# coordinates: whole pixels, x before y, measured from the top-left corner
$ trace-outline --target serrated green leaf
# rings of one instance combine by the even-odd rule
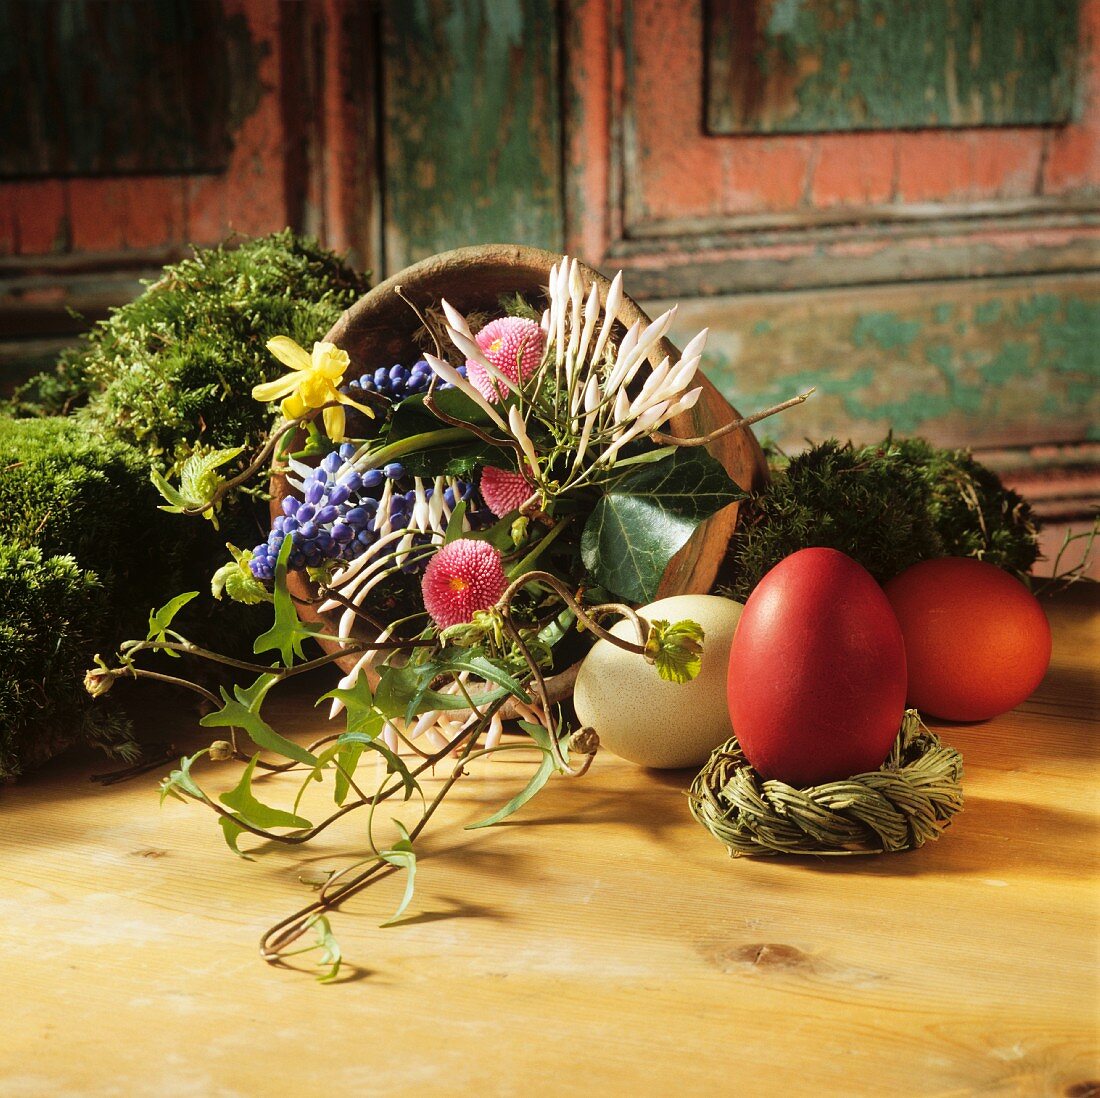
[[[623,598],[642,604],[653,600],[668,563],[706,518],[745,496],[718,461],[701,448],[681,448],[659,462],[634,469],[612,483],[590,513],[581,537],[582,562],[598,583]]]
[[[283,827],[302,829],[312,827],[310,821],[291,812],[269,806],[259,801],[251,791],[251,782],[259,754],[253,756],[243,772],[237,786],[233,789],[220,795],[219,800],[227,807],[231,809],[245,822],[261,828]]]
[[[700,672],[705,632],[699,624],[690,620],[682,620],[671,624],[666,620],[655,620],[650,623],[650,633],[646,644],[647,654],[653,661],[659,676],[666,681],[682,684],[695,679]]]
[[[545,785],[555,768],[555,762],[550,749],[549,735],[543,727],[521,720],[520,725],[531,735],[542,752],[542,758],[537,769],[523,790],[509,801],[496,812],[481,821],[465,826],[467,830],[479,829],[491,826],[509,817],[534,797]]]
[[[303,641],[316,635],[317,630],[305,625],[300,621],[286,582],[288,560],[292,546],[292,538],[286,537],[283,542],[277,559],[273,594],[274,620],[272,627],[256,639],[253,650],[257,654],[275,650],[279,651],[283,664],[288,667],[292,666],[296,657],[303,658]]]
[[[190,502],[191,506],[198,507],[210,503],[225,479],[215,471],[244,452],[244,446],[206,451],[201,449],[195,451],[183,464],[180,475],[180,493]]]
[[[188,501],[157,469],[151,469],[150,474],[150,480],[162,497],[169,501],[167,506],[161,505],[159,509],[171,513],[182,513],[190,506]]]
[[[276,680],[273,675],[262,675],[247,689],[235,684],[233,688],[234,696],[230,697],[224,686],[219,689],[224,704],[221,709],[201,717],[199,724],[205,727],[235,727],[243,729],[258,747],[274,752],[309,766],[316,766],[317,758],[303,747],[277,733],[259,714],[259,709],[265,695]]]
[[[407,874],[405,892],[394,914],[380,925],[384,927],[392,925],[399,920],[407,908],[414,894],[416,866],[416,856],[409,833],[403,824],[397,819],[393,820],[402,838],[390,848],[379,852],[379,857],[398,868],[406,870]]]
[[[264,602],[272,602],[272,596],[263,583],[252,574],[249,564],[255,554],[250,550],[241,550],[231,544],[227,544],[232,559],[215,572],[211,580],[211,592],[214,598],[221,600],[224,594],[234,601],[246,605],[254,605]]]

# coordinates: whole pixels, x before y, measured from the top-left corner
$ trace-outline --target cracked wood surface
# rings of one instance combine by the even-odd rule
[[[155,774],[102,789],[87,782],[104,760],[77,752],[0,795],[5,826],[0,845],[0,981],[9,1001],[0,1056],[0,1092],[9,1095],[219,1095],[348,1093],[359,1087],[388,1094],[1066,1095],[1094,1093],[1098,1064],[1097,734],[1100,729],[1100,592],[1081,588],[1052,601],[1054,664],[1038,692],[1017,711],[981,725],[934,725],[964,756],[967,806],[940,843],[890,858],[733,860],[690,819],[683,793],[691,774],[647,772],[604,754],[578,782],[558,778],[506,825],[478,833],[461,831],[525,783],[534,761],[487,763],[461,783],[424,839],[417,894],[402,925],[381,930],[404,885],[396,878],[356,898],[332,920],[349,962],[347,982],[324,988],[305,975],[264,966],[254,950],[260,930],[312,895],[307,883],[362,847],[362,827],[354,815],[309,849],[271,851],[244,863],[225,850],[212,818],[196,806],[156,803]],[[133,692],[142,730],[190,752],[206,743],[179,697]],[[311,737],[325,724],[301,692],[275,710],[276,723]],[[227,787],[234,767],[195,767],[212,790]]]

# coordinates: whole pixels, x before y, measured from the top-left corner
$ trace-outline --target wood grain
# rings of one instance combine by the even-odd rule
[[[352,966],[347,982],[324,988],[302,974],[265,967],[254,952],[259,931],[311,895],[296,879],[303,867],[334,869],[363,845],[355,816],[311,850],[272,851],[247,864],[227,853],[207,813],[172,801],[158,811],[152,777],[101,789],[85,780],[103,761],[76,754],[3,795],[4,838],[0,841],[0,983],[8,999],[0,1057],[0,1090],[7,1096],[74,1094],[164,1095],[343,1094],[362,1087],[381,1094],[1071,1095],[1099,1079],[1097,952],[1100,900],[1096,884],[1099,603],[1096,591],[1071,591],[1049,605],[1055,632],[1055,661],[1039,692],[1017,711],[982,725],[936,726],[965,755],[967,807],[941,841],[909,854],[877,858],[734,861],[690,819],[682,792],[690,774],[646,772],[604,755],[581,781],[554,780],[513,822],[478,834],[459,830],[511,795],[530,771],[530,761],[487,764],[462,784],[424,843],[418,893],[401,926],[380,930],[402,887],[396,878],[356,898],[333,921]],[[204,743],[175,697],[136,693],[149,736],[171,736],[183,751]],[[304,693],[290,696],[277,716],[307,737],[323,724]],[[200,774],[212,789],[228,783],[232,768]]]

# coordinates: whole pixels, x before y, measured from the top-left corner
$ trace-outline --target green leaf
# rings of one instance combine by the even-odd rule
[[[240,781],[234,789],[220,795],[219,800],[227,807],[233,810],[245,822],[261,828],[284,827],[303,829],[311,827],[310,821],[293,813],[266,805],[258,800],[251,791],[251,782],[259,754],[253,756],[243,772]]]
[[[672,624],[666,620],[655,620],[650,623],[650,633],[646,645],[646,656],[653,661],[659,676],[667,681],[683,684],[696,678],[700,672],[705,632],[699,624],[690,620],[682,620]]]
[[[432,446],[403,455],[400,459],[409,475],[423,478],[467,476],[477,469],[489,464],[500,466],[507,464],[505,457],[506,451],[474,438],[469,442],[454,442]]]
[[[255,860],[252,856],[239,848],[238,841],[240,835],[245,833],[245,829],[231,817],[219,816],[218,821],[227,844],[234,853],[245,860]]]
[[[448,521],[444,538],[445,545],[464,537],[463,525],[467,509],[467,502],[463,500],[457,503]]]
[[[544,787],[555,767],[554,758],[550,750],[548,733],[541,726],[520,720],[520,725],[536,740],[543,754],[542,758],[537,769],[524,789],[492,815],[476,823],[465,826],[467,830],[478,829],[491,826],[507,818],[528,802]]]
[[[168,506],[161,505],[159,509],[171,513],[183,513],[190,505],[188,500],[156,469],[151,469],[150,474],[150,479],[156,489],[168,502]]]
[[[199,758],[207,754],[208,749],[203,749],[192,756],[181,758],[179,768],[170,772],[168,776],[162,780],[159,787],[161,805],[169,795],[181,801],[186,801],[188,797],[201,800],[203,796],[202,790],[190,775],[191,766]]]
[[[492,682],[502,686],[525,704],[530,704],[532,699],[521,683],[513,676],[495,664],[484,655],[458,648],[456,649],[445,649],[425,668],[434,668],[436,674],[448,672],[458,673],[464,671],[468,672],[487,682]]]
[[[339,806],[343,805],[351,788],[350,778],[354,777],[360,758],[366,747],[365,743],[353,742],[338,744],[335,757],[337,768],[334,780],[334,803]],[[411,794],[407,793],[406,801]]]
[[[254,643],[254,652],[258,654],[278,649],[284,666],[291,667],[296,657],[301,659],[304,655],[302,645],[304,640],[315,636],[317,631],[305,625],[300,621],[286,582],[288,560],[292,546],[292,538],[286,537],[283,542],[277,559],[273,600],[275,615],[274,623],[268,631],[258,637]]]
[[[239,455],[243,450],[244,446],[210,451],[200,445],[182,465],[179,490],[172,486],[160,472],[154,469],[149,475],[158,492],[168,501],[168,505],[159,509],[172,513],[181,513],[202,508],[213,502],[224,481],[216,470]],[[215,509],[211,509],[203,513],[217,529],[218,525]]]
[[[231,544],[226,544],[233,558],[215,572],[211,580],[211,591],[215,599],[221,600],[224,594],[234,601],[246,605],[252,605],[273,601],[265,585],[252,574],[249,564],[255,554],[250,550],[241,550]]]
[[[420,786],[404,761],[380,740],[360,733],[345,733],[339,737],[337,743],[342,746],[347,745],[359,745],[360,749],[372,750],[382,755],[387,763],[387,773],[398,774],[402,781],[405,790],[404,801],[408,801],[413,794],[420,791]]]
[[[334,981],[337,977],[341,968],[342,956],[341,947],[332,932],[329,920],[324,915],[318,914],[311,925],[317,930],[317,939],[316,948],[322,952],[318,964],[327,967],[327,971],[318,976],[318,982],[325,983]]]
[[[403,824],[397,819],[393,820],[402,838],[389,849],[379,851],[379,857],[394,866],[406,870],[407,876],[405,892],[394,914],[380,926],[392,925],[400,919],[412,899],[415,885],[416,857],[409,833]]]
[[[446,693],[430,689],[429,684],[440,672],[434,664],[422,665],[410,664],[400,668],[388,666],[383,671],[375,696],[375,705],[386,719],[399,719],[410,721],[416,716],[432,710],[447,711],[467,709],[469,705],[462,695]],[[506,690],[487,691],[479,695],[478,702],[486,704],[502,696]]]
[[[338,700],[344,705],[346,713],[346,729],[348,733],[368,733],[372,738],[379,732],[384,719],[375,706],[374,697],[366,671],[361,669],[351,688],[336,688],[319,697],[316,704],[329,700]]]
[[[198,596],[199,592],[188,592],[179,595],[172,599],[158,610],[150,612],[149,621],[149,626],[146,640],[155,643],[167,643],[166,633],[176,615],[185,605]],[[165,654],[178,659],[178,653],[165,650]]]
[[[263,720],[259,713],[260,706],[266,693],[277,680],[274,675],[266,674],[260,676],[252,686],[246,689],[234,684],[234,696],[230,697],[224,686],[219,689],[224,704],[220,710],[203,716],[198,723],[205,727],[234,727],[243,729],[260,748],[272,751],[306,765],[314,766],[318,763],[316,757],[303,747],[279,734]]]
[[[730,478],[719,462],[701,448],[680,448],[667,459],[634,469],[612,483],[596,504],[587,521],[581,537],[581,554],[583,563],[598,583],[623,598],[642,604],[653,600],[667,565],[703,521],[727,505],[747,497]]]

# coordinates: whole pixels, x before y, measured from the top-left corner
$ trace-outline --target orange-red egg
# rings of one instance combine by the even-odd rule
[[[907,653],[908,677],[907,702],[930,716],[956,721],[982,721],[1013,709],[1036,689],[1048,668],[1052,644],[1049,623],[1041,606],[1020,580],[990,563],[970,558],[942,558],[920,562],[885,584],[885,591],[901,626]]]
[[[747,600],[732,643],[727,691],[732,728],[747,759],[762,775],[802,787],[878,769],[898,734],[904,710],[906,674],[904,645],[898,623],[880,587],[863,567],[844,554],[830,548],[807,548],[784,559],[765,576]]]

